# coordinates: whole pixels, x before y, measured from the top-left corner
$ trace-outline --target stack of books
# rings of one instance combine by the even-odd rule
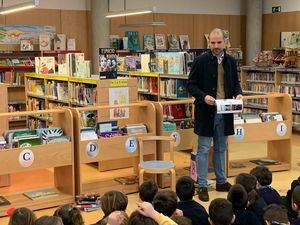
[[[100,195],[97,193],[89,193],[87,194],[83,194],[76,196],[76,198],[77,208],[78,208],[82,211],[88,212],[95,211],[99,209],[100,209]]]

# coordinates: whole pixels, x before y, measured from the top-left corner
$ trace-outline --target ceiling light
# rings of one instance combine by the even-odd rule
[[[113,12],[109,12],[106,16],[106,18],[111,18],[125,16],[137,15],[150,13],[155,12],[155,7],[152,8],[140,9],[126,10]]]
[[[165,22],[146,22],[142,23],[128,24],[121,24],[120,26],[121,28],[132,27],[138,27],[153,26],[166,26]]]
[[[31,0],[31,1],[18,4],[6,7],[4,7],[0,8],[0,14],[2,14],[2,15],[11,13],[20,11],[28,9],[34,8],[39,5],[39,0]]]

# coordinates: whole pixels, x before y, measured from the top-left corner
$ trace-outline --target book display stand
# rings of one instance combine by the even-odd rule
[[[1,149],[0,154],[2,161],[0,165],[0,175],[7,174],[18,176],[21,180],[15,180],[16,184],[12,181],[11,187],[7,188],[0,188],[1,195],[7,199],[11,204],[0,206],[0,216],[6,216],[6,210],[12,207],[27,207],[33,210],[43,209],[69,203],[73,203],[75,198],[74,191],[74,177],[73,124],[73,117],[70,109],[65,109],[46,110],[9,113],[0,113],[0,118],[7,118],[11,116],[31,116],[37,114],[51,114],[53,120],[52,122],[53,126],[62,128],[64,134],[70,137],[70,141],[58,143],[8,149]],[[52,178],[50,186],[34,186],[45,178],[38,171],[45,169],[51,173]],[[17,191],[10,191],[10,189],[26,181],[26,189],[20,186]],[[41,194],[46,196],[32,200],[27,196],[36,196]],[[6,128],[1,123],[0,132],[2,133]],[[27,177],[34,177],[32,181]],[[23,175],[24,172],[28,175]]]
[[[138,180],[132,184],[124,185],[113,179],[119,176],[124,176],[137,175],[138,155],[139,157],[137,137],[152,135],[156,135],[155,108],[151,102],[145,101],[145,102],[115,105],[107,105],[78,108],[72,108],[74,118],[75,136],[76,194],[91,192],[99,192],[101,194],[109,190],[115,189],[130,193],[138,191]],[[87,111],[96,111],[98,128],[96,139],[82,140],[83,126],[81,122],[83,113]],[[126,125],[135,124],[143,123],[147,129],[147,133],[135,133],[129,134],[128,128],[126,135],[113,135],[113,131],[109,132],[102,131],[109,127],[118,130]],[[86,164],[96,164],[99,166],[103,164],[111,165],[112,169],[123,168],[119,170],[104,172],[100,172],[91,166],[87,168]],[[111,113],[117,112],[123,109],[128,110],[129,117],[125,118],[119,118],[111,119]],[[156,148],[155,143],[151,143],[145,147],[144,151],[148,157],[153,158]],[[93,175],[86,176],[84,170],[93,171]],[[107,122],[110,123],[110,121],[117,121],[107,127]],[[130,162],[130,164],[125,164],[122,162]],[[132,167],[128,169],[122,169],[125,167]]]

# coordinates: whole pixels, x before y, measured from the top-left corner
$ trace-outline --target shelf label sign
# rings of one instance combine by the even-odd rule
[[[110,87],[122,87],[126,86],[124,87],[128,86],[128,82],[127,79],[111,79],[110,82]]]
[[[33,164],[34,160],[34,153],[29,149],[24,149],[24,150],[20,152],[19,157],[19,162],[22,167],[29,167]]]
[[[99,153],[99,146],[97,142],[89,142],[86,147],[86,152],[88,156],[94,158],[92,157],[96,157]]]
[[[241,141],[244,137],[245,135],[245,131],[243,127],[242,126],[238,126],[236,127],[235,128],[235,132],[234,136],[237,141]]]
[[[172,132],[170,136],[174,138],[175,139],[174,146],[175,147],[179,146],[180,142],[181,142],[181,138],[179,133],[177,132]]]
[[[131,137],[127,138],[127,139],[125,143],[125,148],[128,153],[134,153],[136,151],[138,143],[137,139],[134,137]]]
[[[277,126],[276,131],[278,136],[284,136],[286,134],[287,130],[287,125],[286,127],[285,123],[279,123]]]

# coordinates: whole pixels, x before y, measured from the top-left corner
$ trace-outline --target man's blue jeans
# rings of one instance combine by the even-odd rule
[[[198,136],[198,151],[196,157],[198,178],[198,182],[201,187],[207,187],[208,160],[208,154],[211,146],[211,142],[213,139],[213,145],[214,149],[213,156],[213,165],[216,177],[216,182],[219,184],[224,184],[227,180],[225,170],[225,154],[227,147],[227,142],[228,136],[224,136],[224,122],[222,114],[215,114],[214,123],[214,136],[210,137]]]

